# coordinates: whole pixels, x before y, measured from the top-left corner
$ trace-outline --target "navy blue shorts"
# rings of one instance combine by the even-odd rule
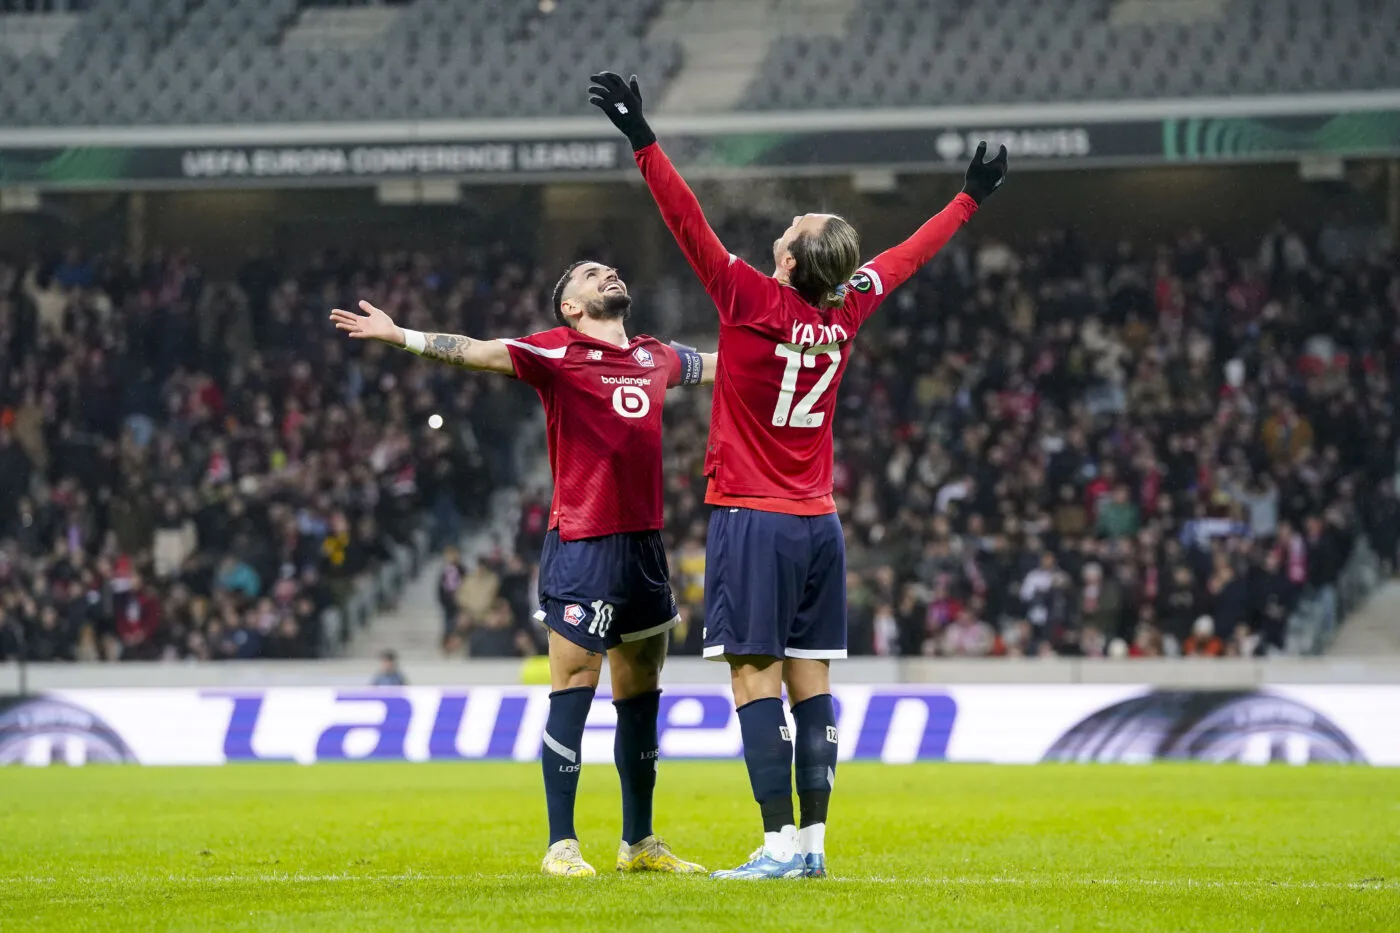
[[[706,551],[704,658],[720,659],[725,655],[758,655],[782,658],[833,659],[847,657],[847,617],[844,537],[837,514],[809,517],[721,506],[710,515]]]
[[[660,531],[629,533],[563,542],[555,529],[546,535],[542,552],[539,577],[540,610],[536,615],[548,628],[585,649],[601,653],[624,642],[639,641],[671,630],[678,622],[677,606],[669,584],[669,567]]]

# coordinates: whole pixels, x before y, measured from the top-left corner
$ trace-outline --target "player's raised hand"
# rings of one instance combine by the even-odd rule
[[[983,140],[978,146],[973,158],[966,171],[964,192],[974,199],[979,205],[1002,185],[1008,173],[1008,153],[1005,145],[1001,145],[997,156],[990,161],[984,160],[988,144]]]
[[[657,140],[643,115],[641,94],[636,74],[626,81],[618,74],[611,72],[603,72],[590,76],[589,102],[602,110],[614,124],[629,139],[635,152],[653,143]]]
[[[334,308],[329,315],[338,330],[345,332],[351,339],[378,340],[399,347],[405,346],[405,338],[403,330],[384,312],[367,301],[361,300],[358,305],[364,314]]]

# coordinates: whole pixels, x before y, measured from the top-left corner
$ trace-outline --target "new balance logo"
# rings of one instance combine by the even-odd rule
[[[826,740],[832,744],[838,744],[838,737],[837,728],[834,726],[826,726]]]
[[[792,738],[791,729],[785,725],[780,727],[780,737],[785,742],[791,742]]]
[[[589,361],[600,361],[603,357],[602,351],[597,349],[587,350],[586,359]]]

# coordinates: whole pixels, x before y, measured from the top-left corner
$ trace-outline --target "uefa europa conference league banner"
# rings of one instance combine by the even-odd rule
[[[836,689],[841,759],[900,763],[935,760],[1018,763],[1046,761],[1143,762],[1162,760],[1400,765],[1400,687],[1316,686],[1227,691],[1183,691],[1121,686],[983,686],[934,687],[843,686]],[[533,760],[538,757],[548,708],[547,688],[415,688],[394,689],[291,688],[236,690],[155,689],[58,691],[33,697],[0,699],[0,762],[36,765],[130,762],[151,765],[214,765],[238,761],[314,762],[352,760]],[[666,686],[660,706],[660,745],[663,759],[738,757],[741,751],[740,729],[729,692],[721,687]],[[615,716],[609,697],[600,694],[594,701],[582,750],[586,762],[611,763]]]
[[[1400,110],[1364,110],[1279,117],[1208,117],[1005,126],[975,125],[872,130],[858,129],[664,136],[665,147],[682,169],[697,173],[742,170],[780,174],[786,170],[837,171],[868,166],[913,170],[960,170],[980,139],[1007,146],[1017,165],[1161,164],[1166,163],[1268,160],[1306,155],[1375,156],[1400,154]],[[0,148],[0,184],[49,188],[273,185],[284,182],[354,184],[394,178],[441,177],[485,182],[568,176],[613,178],[633,169],[626,144],[610,135],[604,138],[468,141],[406,139],[378,144],[350,144],[193,147],[163,146],[79,146],[63,148]]]

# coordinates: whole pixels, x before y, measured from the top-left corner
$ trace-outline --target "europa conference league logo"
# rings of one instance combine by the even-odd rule
[[[135,762],[135,756],[117,733],[96,715],[69,702],[51,697],[41,697],[0,699],[0,766],[11,764],[49,765]]]
[[[1295,765],[1313,762],[1366,764],[1365,757],[1348,736],[1327,717],[1290,698],[1257,691],[1162,691],[1120,702],[1083,719],[1054,743],[1044,757],[1044,761],[1134,763],[1158,760],[1185,760],[1250,763],[1287,762]]]

